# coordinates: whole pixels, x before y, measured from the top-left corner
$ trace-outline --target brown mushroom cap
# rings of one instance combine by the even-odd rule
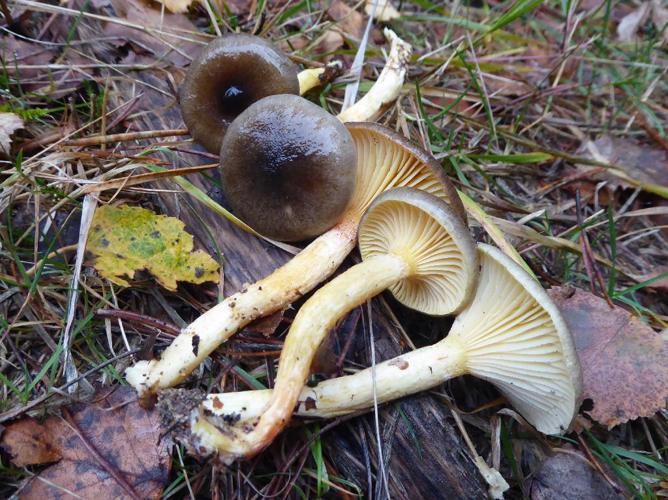
[[[200,143],[212,153],[218,153],[226,131],[232,121],[251,104],[267,96],[278,94],[299,94],[298,69],[286,56],[270,43],[260,37],[244,34],[229,34],[214,40],[203,50],[191,65],[180,91],[180,105],[183,118],[194,140]]]
[[[341,122],[318,106],[300,97],[292,95],[278,95],[265,98],[251,105],[231,124],[224,138],[220,154],[223,191],[231,207],[243,220],[260,233],[271,238],[286,241],[299,241],[321,234],[339,221],[350,200],[355,187],[357,157],[354,143],[347,129]]]

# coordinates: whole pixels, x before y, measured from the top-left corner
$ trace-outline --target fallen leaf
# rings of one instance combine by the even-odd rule
[[[365,28],[365,21],[363,15],[349,6],[341,0],[334,0],[331,4],[327,11],[328,16],[337,23],[338,28],[344,33],[356,39],[360,39],[363,35]]]
[[[544,461],[541,467],[530,479],[529,494],[531,500],[584,499],[624,499],[625,497],[619,493],[595,470],[589,464],[586,458],[581,454],[575,451],[568,453],[558,453]]]
[[[42,69],[26,67],[27,66],[38,66],[50,63],[54,55],[49,49],[44,46],[17,39],[7,35],[3,35],[0,39],[0,58],[4,62],[3,67],[6,72],[11,76],[15,78],[20,77],[20,82],[22,86],[29,84],[28,89],[32,91],[31,81],[36,78],[45,73]],[[18,71],[16,67],[20,65],[23,67]]]
[[[663,37],[664,43],[668,43],[668,8],[666,8],[666,4],[659,0],[652,0],[651,4],[652,8],[651,18],[656,30],[663,33]]]
[[[587,413],[596,421],[610,428],[635,418],[650,416],[665,406],[668,395],[668,344],[653,330],[627,311],[617,306],[611,308],[606,301],[586,291],[569,287],[555,287],[548,292],[559,308],[573,336],[583,372],[583,398],[592,399],[593,409]]]
[[[209,38],[199,35],[196,27],[187,17],[167,12],[163,14],[159,9],[155,9],[139,0],[110,0],[118,17],[134,23],[140,22],[143,27],[157,31],[150,33],[115,23],[108,23],[104,30],[103,36],[118,39],[114,44],[120,47],[130,43],[135,51],[145,51],[153,55],[155,59],[168,61],[179,67],[187,65],[199,52]]]
[[[12,463],[17,466],[58,461],[27,481],[21,492],[21,499],[61,498],[65,490],[85,499],[126,498],[158,498],[168,479],[171,462],[168,443],[161,438],[162,430],[157,413],[144,410],[137,404],[135,391],[128,387],[119,387],[105,395],[99,393],[92,404],[75,406],[66,411],[71,417],[49,417],[41,424],[32,418],[9,424],[2,436],[0,447],[12,457]]]
[[[166,9],[173,13],[179,14],[180,13],[185,13],[193,2],[193,0],[155,0],[159,3],[164,4]]]
[[[631,43],[636,41],[637,37],[637,32],[642,23],[646,22],[650,9],[650,2],[646,2],[629,14],[622,18],[617,27],[617,37],[620,42]]]
[[[48,424],[41,424],[33,418],[26,418],[10,425],[5,429],[0,442],[0,447],[10,458],[12,463],[19,468],[28,465],[37,465],[55,462],[62,458],[60,451],[54,441],[55,436]]]
[[[0,112],[0,153],[9,154],[11,149],[11,136],[15,131],[23,128],[24,124],[22,119],[14,113]]]
[[[104,206],[96,209],[88,239],[88,250],[96,257],[94,265],[101,275],[120,285],[130,286],[123,276],[134,277],[135,271],[145,269],[153,275],[166,289],[173,290],[177,289],[177,280],[198,284],[209,281],[217,283],[219,279],[218,264],[205,252],[201,250],[193,251],[193,236],[185,232],[183,222],[176,218],[156,214],[144,208],[125,206],[120,207]]]
[[[623,169],[630,177],[641,182],[658,184],[668,186],[668,151],[641,144],[625,138],[603,135],[595,140],[585,142],[578,152],[589,158],[605,161],[616,165]],[[595,177],[600,180],[608,180],[612,188],[619,186],[630,187],[624,181],[605,172]],[[590,170],[592,167],[582,167]]]
[[[268,338],[272,336],[283,320],[285,310],[279,310],[272,314],[258,319],[248,324],[245,328],[246,330],[254,333],[258,333]]]
[[[334,30],[327,30],[324,34],[315,48],[315,53],[325,54],[329,54],[341,48],[344,44],[344,39],[342,35],[338,32]]]

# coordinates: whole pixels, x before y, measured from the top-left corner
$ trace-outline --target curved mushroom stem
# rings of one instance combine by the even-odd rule
[[[403,86],[408,64],[412,51],[412,46],[400,38],[391,30],[387,28],[383,31],[385,36],[391,43],[390,52],[386,63],[378,79],[371,88],[360,100],[338,115],[339,120],[345,122],[365,121],[375,119],[385,105],[397,99]]]
[[[334,272],[354,247],[359,219],[349,215],[336,226],[315,240],[291,260],[268,276],[229,297],[205,313],[184,329],[181,333],[163,353],[159,359],[139,362],[126,370],[125,374],[128,381],[138,392],[142,398],[161,388],[170,387],[179,383],[193,370],[218,346],[244,326],[258,318],[269,315],[301,297]]]
[[[435,387],[447,380],[465,374],[465,353],[461,345],[447,338],[435,344],[415,350],[378,364],[375,368],[367,368],[351,375],[326,380],[313,387],[305,387],[299,395],[296,405],[295,415],[307,417],[329,418],[370,409],[374,403],[374,375],[375,379],[376,401],[380,404]],[[212,417],[223,417],[233,414],[238,422],[246,424],[258,418],[269,407],[274,393],[272,389],[209,394],[201,406],[202,413]]]
[[[336,322],[348,312],[398,281],[411,275],[412,265],[405,258],[392,254],[374,256],[351,268],[317,291],[301,308],[293,322],[281,353],[276,382],[270,401],[253,430],[249,433],[231,438],[222,434],[215,439],[215,447],[224,461],[253,456],[264,449],[288,423],[308,377],[311,364],[318,347]],[[200,422],[192,430],[205,429],[208,434],[212,432],[207,424]]]

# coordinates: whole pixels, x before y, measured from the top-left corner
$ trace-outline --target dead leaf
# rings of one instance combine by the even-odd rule
[[[570,287],[559,287],[549,290],[550,295],[560,309],[573,336],[583,371],[583,398],[591,398],[594,407],[588,413],[593,419],[609,428],[632,419],[653,415],[656,411],[664,407],[668,393],[668,344],[655,332],[627,311],[617,306],[611,308],[604,299],[599,298],[588,292]]]
[[[658,184],[668,186],[668,151],[641,144],[626,138],[604,135],[593,141],[588,141],[579,149],[580,153],[589,158],[605,161],[619,166],[632,178],[641,182]],[[595,177],[601,180],[607,179],[613,189],[618,186],[630,187],[622,180],[605,172]],[[590,170],[592,167],[581,167]]]
[[[589,464],[586,458],[575,450],[570,453],[558,453],[546,459],[539,470],[530,480],[529,493],[531,500],[584,499],[603,499],[610,500],[626,498],[619,493],[595,470]]]
[[[334,0],[327,10],[327,13],[332,20],[336,21],[338,27],[343,33],[348,35],[355,39],[361,39],[365,29],[365,20],[363,15],[349,6],[342,0]]]
[[[205,252],[201,250],[193,251],[193,237],[184,230],[185,225],[177,218],[156,214],[144,208],[125,206],[120,207],[104,206],[96,210],[87,242],[88,250],[96,257],[94,265],[101,275],[120,285],[130,286],[123,276],[134,277],[135,271],[145,269],[153,275],[166,289],[173,290],[177,289],[177,280],[197,284],[209,281],[217,283],[220,279],[218,264]]]
[[[666,4],[660,0],[652,0],[651,4],[652,8],[651,18],[656,30],[663,33],[664,44],[668,44],[668,8],[666,8]]]
[[[21,499],[33,499],[60,498],[65,490],[86,499],[131,498],[133,490],[136,498],[158,498],[168,479],[171,462],[168,442],[160,439],[162,431],[157,413],[144,410],[137,404],[135,391],[128,387],[119,387],[106,395],[98,394],[93,403],[88,405],[78,405],[70,409],[71,422],[62,417],[49,417],[42,425],[33,419],[25,419],[7,426],[0,442],[0,446],[13,457],[12,462],[19,467],[27,458],[33,465],[41,457],[47,460],[40,463],[51,462],[58,454],[62,457],[57,463],[46,468],[35,477],[28,480],[21,493]],[[48,455],[45,450],[50,446],[51,451]]]
[[[13,464],[18,467],[23,467],[29,465],[37,465],[55,462],[62,458],[60,451],[54,441],[55,436],[48,423],[42,424],[32,418],[26,418],[10,425],[4,432],[0,444],[0,448],[9,455]]]
[[[159,3],[164,4],[166,9],[173,13],[179,14],[187,12],[188,8],[193,2],[193,0],[155,0]]]
[[[164,59],[179,67],[187,66],[205,44],[197,42],[205,42],[209,39],[199,34],[195,25],[184,16],[167,12],[163,14],[160,10],[152,8],[140,0],[110,0],[118,17],[134,23],[140,21],[143,27],[157,31],[150,33],[115,23],[109,23],[104,29],[104,36],[117,39],[116,46],[123,46],[129,43],[133,46],[134,50],[139,52],[143,51],[151,53],[157,59]],[[170,36],[170,32],[178,37]]]
[[[54,55],[50,50],[43,46],[16,39],[10,36],[4,35],[0,39],[0,59],[4,62],[3,67],[10,77],[10,83],[20,83],[24,92],[33,92],[39,85],[35,83],[41,80],[42,77],[48,73],[42,69],[29,67],[44,65],[50,63]],[[20,71],[17,66],[21,66]]]
[[[344,44],[344,39],[342,35],[338,32],[334,30],[329,30],[321,37],[319,42],[315,48],[315,52],[323,54],[329,54],[341,48]]]
[[[245,328],[246,330],[254,333],[258,333],[268,338],[272,336],[283,320],[285,310],[283,309],[272,314],[258,319],[248,324]]]
[[[15,131],[23,128],[24,126],[23,120],[17,115],[13,113],[0,112],[0,152],[9,155],[11,148],[11,136]]]
[[[635,10],[621,19],[617,27],[617,37],[620,42],[631,43],[635,42],[637,38],[637,32],[640,27],[647,19],[650,9],[650,2],[645,2]]]

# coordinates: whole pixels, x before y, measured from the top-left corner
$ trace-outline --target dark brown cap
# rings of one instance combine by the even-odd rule
[[[289,58],[270,43],[260,37],[244,34],[229,34],[214,40],[205,48],[191,65],[185,80],[180,90],[180,105],[183,118],[194,140],[201,144],[212,153],[218,153],[225,133],[231,122],[251,104],[267,96],[278,94],[299,94],[298,68]]]
[[[300,241],[323,233],[339,221],[350,200],[355,187],[357,157],[354,143],[348,130],[339,120],[318,106],[300,97],[292,95],[278,95],[265,98],[250,106],[231,124],[223,141],[220,154],[223,190],[231,208],[247,223],[264,236],[285,241]]]

